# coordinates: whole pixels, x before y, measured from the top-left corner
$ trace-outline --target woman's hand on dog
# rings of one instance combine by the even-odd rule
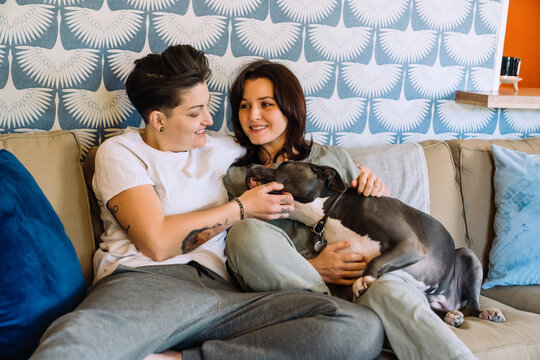
[[[358,193],[367,196],[372,196],[377,197],[390,195],[390,190],[367,166],[357,163],[358,168],[360,173],[358,177],[351,182],[352,187],[356,188]]]
[[[325,282],[340,285],[352,285],[358,277],[362,275],[365,268],[366,264],[362,255],[352,252],[342,252],[342,250],[348,248],[351,244],[348,242],[337,242],[339,243],[330,244],[325,247],[318,256],[308,260],[311,264],[319,273]]]
[[[257,186],[243,193],[239,198],[244,207],[246,217],[251,218],[256,218],[262,220],[270,220],[284,218],[288,218],[290,212],[294,211],[294,204],[292,195],[288,192],[284,192],[280,194],[269,194],[272,192],[280,192],[283,188],[283,184],[272,182]]]

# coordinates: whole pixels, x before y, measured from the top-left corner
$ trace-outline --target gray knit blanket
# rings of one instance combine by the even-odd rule
[[[368,167],[389,187],[391,192],[390,196],[398,199],[411,206],[427,213],[430,213],[429,192],[429,182],[426,162],[423,149],[419,144],[413,143],[408,143],[404,144],[390,145],[345,148],[353,160]]]

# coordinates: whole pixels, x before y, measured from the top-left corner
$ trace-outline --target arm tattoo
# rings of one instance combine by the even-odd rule
[[[116,221],[124,231],[128,234],[130,227],[129,223],[126,228],[123,228],[116,216],[117,212],[118,214],[119,209],[118,205],[113,205],[112,207],[107,204],[107,207],[115,219]]]
[[[210,227],[205,227],[200,229],[196,229],[190,232],[182,242],[182,253],[186,253],[191,251],[195,249],[206,242],[215,235],[222,230],[222,224],[218,223]]]
[[[118,205],[115,205],[111,207],[109,205],[108,208],[109,210],[116,219],[116,215],[115,215],[118,211]]]

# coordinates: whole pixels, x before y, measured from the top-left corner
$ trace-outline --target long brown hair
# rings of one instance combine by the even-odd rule
[[[247,150],[246,154],[237,160],[234,165],[241,166],[255,163],[262,164],[259,154],[262,146],[252,144],[242,128],[239,118],[239,110],[243,95],[245,81],[265,78],[271,81],[274,87],[274,98],[280,110],[287,117],[286,136],[284,147],[273,157],[272,162],[276,162],[280,154],[291,160],[303,160],[309,155],[312,143],[308,143],[304,137],[306,126],[306,104],[303,90],[297,77],[284,65],[264,60],[260,60],[251,63],[244,67],[233,83],[229,91],[229,100],[231,107],[231,118],[236,141]]]

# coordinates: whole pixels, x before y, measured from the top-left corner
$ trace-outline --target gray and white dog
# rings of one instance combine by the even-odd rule
[[[273,169],[258,165],[251,166],[246,173],[246,186],[251,188],[259,184],[275,181],[284,185],[283,191],[291,193],[294,198],[294,211],[290,215],[291,219],[299,221],[312,228],[316,238],[315,249],[319,251],[326,243],[349,241],[351,251],[362,254],[367,264],[362,276],[356,280],[353,286],[354,296],[358,297],[379,277],[386,273],[392,272],[406,278],[426,294],[431,307],[447,323],[456,327],[462,324],[465,316],[476,316],[496,322],[506,321],[499,309],[480,310],[479,297],[482,279],[482,269],[480,261],[470,249],[464,248],[456,249],[452,237],[442,224],[431,216],[407,205],[397,199],[389,197],[366,197],[358,194],[356,190],[348,187],[334,168],[301,162],[287,161]]]

